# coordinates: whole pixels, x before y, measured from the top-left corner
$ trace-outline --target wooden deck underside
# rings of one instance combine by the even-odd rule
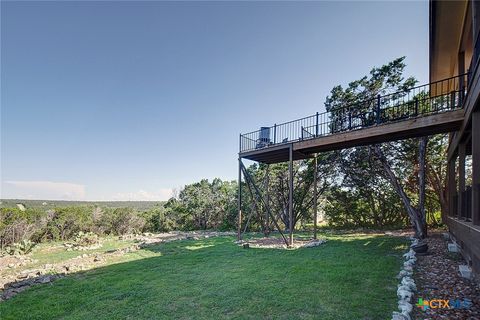
[[[420,117],[412,119],[361,129],[324,136],[307,140],[288,143],[240,153],[239,157],[268,164],[284,162],[289,161],[289,150],[291,144],[293,147],[293,159],[298,160],[312,157],[314,153],[336,150],[379,143],[405,139],[455,131],[459,129],[463,120],[464,114],[464,109],[458,110]]]

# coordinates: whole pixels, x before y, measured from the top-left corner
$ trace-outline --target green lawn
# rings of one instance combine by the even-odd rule
[[[388,319],[396,308],[396,275],[400,268],[402,254],[406,248],[406,240],[385,236],[344,235],[326,237],[330,240],[320,247],[291,250],[261,249],[243,249],[235,245],[232,237],[177,241],[145,249],[126,255],[128,261],[69,276],[47,285],[37,285],[0,304],[0,319],[208,319],[217,318],[260,319]]]

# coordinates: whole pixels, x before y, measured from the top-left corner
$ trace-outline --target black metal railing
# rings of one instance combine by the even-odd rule
[[[258,130],[240,135],[240,152],[245,152],[305,140],[321,137],[343,132],[362,129],[383,124],[401,121],[417,117],[456,110],[462,108],[467,92],[467,73],[457,76],[424,85],[414,87],[409,89],[371,98],[363,101],[336,108],[299,119],[267,127],[262,127]]]

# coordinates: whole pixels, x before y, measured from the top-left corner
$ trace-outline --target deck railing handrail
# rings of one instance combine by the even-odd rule
[[[460,75],[409,88],[347,104],[320,113],[281,123],[263,127],[259,130],[248,132],[240,135],[240,152],[269,147],[289,142],[323,136],[340,132],[359,129],[390,122],[399,121],[428,114],[455,110],[463,107],[463,102],[466,95],[468,76],[468,72]],[[314,132],[308,131],[315,128]],[[451,98],[445,100],[446,96]]]

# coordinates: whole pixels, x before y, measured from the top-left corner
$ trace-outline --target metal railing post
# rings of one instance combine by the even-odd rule
[[[380,124],[380,111],[381,97],[379,93],[377,96],[376,116],[376,121],[377,125]]]
[[[454,110],[455,108],[455,100],[456,96],[455,91],[454,89],[451,93],[451,109]]]
[[[316,131],[315,136],[318,137],[319,133],[319,112],[316,112]]]
[[[459,107],[460,109],[463,105],[465,91],[464,75],[460,76],[458,80],[459,80]]]
[[[415,116],[418,116],[418,108],[419,104],[418,106],[419,103],[417,98],[415,98]]]
[[[351,110],[349,107],[348,112],[349,122],[348,129],[351,130],[352,128],[352,119]]]
[[[278,125],[274,124],[274,140],[273,138],[274,144],[276,144],[276,130],[277,126]]]

